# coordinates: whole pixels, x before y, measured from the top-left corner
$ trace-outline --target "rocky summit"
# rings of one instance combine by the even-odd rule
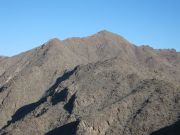
[[[173,49],[154,49],[145,45],[141,46],[137,46],[129,42],[121,36],[104,30],[93,35],[83,38],[69,38],[64,40],[52,39],[40,46],[12,57],[0,57],[0,134],[3,135],[180,135],[180,53]]]

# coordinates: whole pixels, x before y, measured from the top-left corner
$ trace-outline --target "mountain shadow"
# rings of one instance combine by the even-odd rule
[[[54,105],[61,101],[65,101],[66,98],[68,93],[68,89],[66,88],[60,92],[59,93],[55,93],[55,90],[61,83],[62,82],[69,78],[77,69],[78,67],[77,65],[74,69],[63,74],[63,75],[56,79],[55,83],[48,89],[48,92],[45,97],[43,97],[39,100],[38,101],[24,106],[18,109],[13,115],[11,120],[7,122],[7,126],[6,124],[2,129],[3,129],[9,126],[10,124],[15,123],[15,122],[20,120],[37,108],[39,106],[45,102],[47,101],[47,97],[52,96],[52,104]],[[2,88],[0,88],[0,90],[1,92],[4,87]]]
[[[178,121],[171,125],[163,128],[152,133],[149,135],[180,135],[180,120],[178,120]]]
[[[47,90],[47,95],[45,96],[52,96],[54,93],[56,88],[64,81],[68,79],[69,79],[70,76],[77,70],[78,66],[77,65],[74,69],[63,74],[63,75],[56,79],[55,83]]]
[[[76,95],[74,93],[69,100],[67,104],[64,105],[64,109],[67,111],[68,111],[69,114],[72,114],[73,109],[75,100],[76,99]]]
[[[68,89],[66,88],[64,89],[58,93],[56,93],[53,95],[51,100],[52,104],[52,105],[56,105],[57,103],[65,101],[67,97],[68,93]]]
[[[49,132],[44,135],[75,135],[77,130],[77,127],[80,121],[78,120],[73,122],[72,122],[57,128],[56,128]]]

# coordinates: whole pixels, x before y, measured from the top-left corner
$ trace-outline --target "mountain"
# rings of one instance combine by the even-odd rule
[[[5,135],[26,135],[30,134],[37,135],[75,135],[149,135],[160,135],[163,133],[169,135],[179,135],[180,100],[180,53],[173,49],[161,49],[157,50],[147,46],[137,46],[118,35],[105,30],[84,38],[69,38],[65,40],[60,40],[56,38],[50,40],[39,47],[33,49],[15,56],[11,57],[0,58],[0,134]]]

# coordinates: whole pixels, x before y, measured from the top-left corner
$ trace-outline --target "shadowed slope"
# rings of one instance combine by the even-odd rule
[[[163,128],[150,134],[151,135],[180,135],[180,120],[171,125]]]
[[[79,123],[79,121],[76,121],[69,123],[60,127],[56,128],[49,132],[44,135],[75,135],[77,130],[77,127]]]

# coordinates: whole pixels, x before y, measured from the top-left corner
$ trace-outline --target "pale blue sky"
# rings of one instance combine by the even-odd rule
[[[51,38],[58,37],[60,40],[68,37],[81,37],[93,34],[101,30],[105,29],[123,36],[131,42],[137,45],[146,44],[156,48],[174,48],[180,51],[180,0],[0,0],[0,55],[6,55],[11,56],[21,52],[38,46],[45,42]]]

